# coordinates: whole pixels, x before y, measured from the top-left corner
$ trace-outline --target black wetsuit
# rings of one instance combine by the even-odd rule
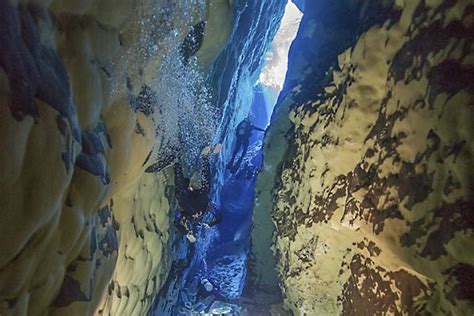
[[[252,125],[248,119],[246,119],[239,123],[236,129],[236,142],[231,161],[230,161],[227,166],[234,174],[239,168],[241,163],[247,152],[249,145],[249,140],[251,136],[253,130],[266,131],[263,129],[259,128]],[[242,147],[242,152],[240,158],[235,162],[236,156]]]
[[[199,211],[204,212],[207,210],[209,202],[210,180],[210,165],[207,158],[203,158],[203,162],[202,171],[203,179],[201,188],[193,190],[189,189],[190,180],[183,175],[181,167],[178,163],[175,168],[175,193],[183,216],[189,219]]]

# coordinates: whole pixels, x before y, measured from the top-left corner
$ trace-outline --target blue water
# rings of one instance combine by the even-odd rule
[[[254,132],[250,140],[249,149],[237,173],[233,174],[226,170],[221,170],[217,175],[223,182],[214,182],[218,184],[223,183],[222,187],[218,188],[220,207],[223,217],[221,224],[217,226],[217,238],[215,244],[206,256],[206,261],[210,263],[208,267],[208,274],[211,281],[220,285],[220,296],[230,300],[238,298],[242,293],[246,272],[247,256],[249,249],[249,239],[252,220],[252,211],[254,199],[254,189],[256,177],[262,165],[262,146],[263,132]],[[269,122],[269,114],[265,110],[267,105],[262,93],[254,93],[253,100],[249,113],[254,125],[265,128]],[[230,161],[230,157],[225,157],[225,161]]]
[[[262,165],[262,146],[263,132],[254,131],[250,140],[249,149],[238,171],[234,175],[226,169],[226,164],[230,161],[235,142],[235,128],[242,119],[249,116],[254,126],[265,128],[269,123],[273,105],[264,88],[256,85],[264,60],[264,55],[277,31],[287,0],[269,1],[236,0],[234,26],[229,43],[216,62],[209,78],[209,84],[213,92],[215,105],[221,112],[214,141],[223,145],[222,151],[211,159],[213,173],[210,198],[217,206],[217,211],[222,217],[220,224],[207,228],[198,224],[194,231],[197,241],[192,245],[183,234],[173,244],[175,256],[172,270],[166,284],[156,301],[155,315],[192,315],[211,310],[225,310],[230,308],[237,314],[240,307],[233,305],[242,293],[247,271],[247,262],[256,176]],[[213,286],[212,291],[206,291],[200,280],[208,280]]]

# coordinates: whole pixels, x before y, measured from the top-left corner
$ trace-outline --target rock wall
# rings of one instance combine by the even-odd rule
[[[169,186],[173,185],[173,173],[166,169],[145,173],[158,159],[159,138],[156,123],[160,105],[146,97],[151,94],[163,55],[177,53],[172,49],[181,43],[192,25],[204,20],[209,26],[204,37],[205,46],[199,53],[206,57],[202,64],[210,63],[223,45],[231,22],[230,2],[221,0],[189,1],[185,4],[159,0],[135,1],[122,0],[86,1],[0,1],[0,164],[0,232],[0,315],[83,315],[95,313],[121,315],[144,315],[164,282],[170,267],[169,245],[171,240]],[[219,40],[213,45],[208,44],[213,37]]]
[[[278,262],[277,267],[286,307],[298,315],[405,315],[466,315],[474,312],[474,256],[469,250],[474,246],[473,195],[473,78],[473,27],[474,7],[471,1],[339,1],[305,1],[303,21],[290,53],[289,74],[265,140],[265,166],[258,179],[253,239],[270,238],[263,228],[271,217],[274,225],[273,248]],[[265,269],[264,258],[255,271]],[[262,258],[263,250],[256,250],[253,255]]]

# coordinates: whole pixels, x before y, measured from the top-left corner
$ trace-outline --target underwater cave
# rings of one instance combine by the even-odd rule
[[[329,315],[470,315],[474,313],[474,0],[139,0],[0,0],[0,316],[45,315],[181,316],[186,315],[310,316]]]

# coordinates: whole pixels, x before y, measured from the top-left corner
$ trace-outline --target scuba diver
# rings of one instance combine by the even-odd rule
[[[192,178],[187,178],[183,173],[182,168],[180,164],[176,164],[175,169],[175,194],[181,209],[181,213],[185,215],[188,218],[196,217],[199,211],[204,212],[208,208],[211,179],[211,173],[209,159],[209,154],[202,156],[201,166],[200,170],[195,171],[191,177]]]
[[[249,140],[252,134],[252,130],[256,130],[265,132],[265,129],[263,129],[253,126],[250,121],[249,117],[247,117],[237,125],[236,132],[236,142],[234,150],[232,157],[230,161],[227,165],[227,167],[233,174],[236,173],[239,168],[242,161],[245,156],[249,146]],[[238,153],[242,147],[242,152],[240,158],[235,163],[235,159]]]
[[[175,195],[180,209],[177,213],[177,217],[175,223],[186,232],[186,236],[193,244],[196,240],[193,233],[193,227],[195,223],[199,223],[205,214],[212,210],[212,204],[209,200],[209,196],[211,180],[211,173],[209,160],[209,156],[220,151],[222,145],[218,144],[203,149],[201,153],[201,168],[195,172],[189,179],[183,173],[181,165],[178,162],[175,166]]]
[[[177,164],[175,170],[175,194],[179,207],[177,225],[185,229],[186,236],[190,242],[194,243],[196,239],[193,233],[193,224],[202,217],[203,211],[207,209],[209,201],[208,195],[210,190],[209,181],[210,179],[206,177],[207,171],[203,171],[205,179],[202,181],[192,180],[187,178],[183,175],[180,164]],[[208,167],[203,168],[208,170]]]

